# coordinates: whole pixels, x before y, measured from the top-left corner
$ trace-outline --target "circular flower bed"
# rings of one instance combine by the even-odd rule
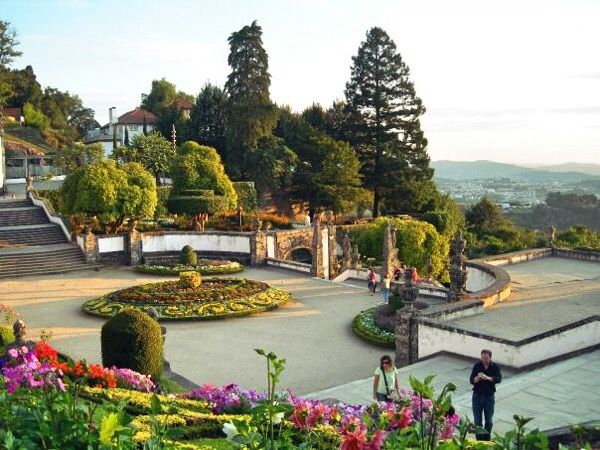
[[[272,287],[265,283],[253,280],[237,278],[222,279],[207,278],[197,288],[186,287],[179,281],[170,281],[140,285],[113,292],[102,297],[85,302],[82,308],[86,313],[103,317],[111,317],[123,310],[131,307],[144,311],[151,307],[156,311],[158,319],[167,320],[202,320],[241,316],[274,309],[291,299],[290,293]]]
[[[204,260],[198,260],[198,264],[195,266],[191,266],[179,264],[164,266],[166,265],[155,265],[149,264],[139,265],[135,267],[136,271],[149,274],[173,276],[177,276],[180,272],[195,271],[203,275],[208,275],[231,274],[243,271],[243,267],[240,263],[232,261],[212,260]]]
[[[375,314],[378,306],[375,306],[359,313],[352,321],[352,328],[356,335],[364,340],[384,348],[395,348],[395,334],[377,326],[375,322]]]

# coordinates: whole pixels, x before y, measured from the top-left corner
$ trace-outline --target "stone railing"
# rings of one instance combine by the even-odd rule
[[[31,192],[29,192],[28,195],[34,205],[42,208],[47,217],[50,222],[59,226],[69,241],[71,240],[71,234],[68,226],[66,222],[62,216],[55,212],[52,206],[46,199],[41,197],[37,197]]]
[[[280,268],[299,272],[304,273],[311,273],[312,265],[310,264],[293,261],[287,260],[281,260],[267,257],[265,260],[266,265],[268,266]]]

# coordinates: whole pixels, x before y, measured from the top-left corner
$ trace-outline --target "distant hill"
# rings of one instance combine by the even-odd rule
[[[455,161],[441,160],[432,162],[431,166],[436,170],[434,175],[436,179],[464,180],[471,179],[493,179],[508,178],[516,181],[539,182],[550,182],[577,183],[585,180],[600,178],[600,176],[594,176],[594,174],[584,173],[577,171],[554,171],[537,168],[531,168],[515,165],[483,160],[477,161]],[[596,166],[592,164],[588,166]]]
[[[535,167],[537,170],[553,172],[577,172],[596,176],[600,176],[600,164],[586,163],[581,163],[569,162],[569,163],[547,166],[539,166]]]

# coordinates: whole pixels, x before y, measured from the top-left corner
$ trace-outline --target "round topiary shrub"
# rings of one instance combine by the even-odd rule
[[[6,326],[0,326],[0,348],[4,348],[5,346],[14,342],[15,338],[14,333],[12,327]]]
[[[163,367],[163,340],[160,325],[148,315],[138,310],[128,308],[120,312],[104,324],[101,331],[101,340],[102,362],[105,367],[112,367],[127,368],[151,376],[155,381],[159,380]]]
[[[191,246],[187,245],[182,248],[180,255],[179,262],[187,266],[196,266],[198,262],[197,254]]]
[[[198,288],[201,284],[202,280],[201,276],[198,272],[192,271],[188,271],[184,272],[179,272],[179,283],[181,287],[185,288],[194,289]]]

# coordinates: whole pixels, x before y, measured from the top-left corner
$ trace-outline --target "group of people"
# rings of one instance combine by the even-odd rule
[[[381,291],[384,301],[388,301],[391,283],[392,281],[399,282],[404,278],[404,274],[407,268],[403,263],[402,265],[394,267],[392,277],[385,273],[381,275]],[[378,281],[377,282],[378,275],[372,267],[368,269],[367,279],[369,291],[372,297],[376,292]],[[417,283],[419,279],[418,273],[416,268],[412,268],[411,278],[413,283]]]
[[[476,431],[476,439],[481,440],[490,440],[492,430],[495,401],[496,384],[500,383],[502,379],[500,367],[492,361],[492,354],[491,350],[483,349],[480,355],[480,359],[473,367],[469,379],[472,389],[472,409]],[[392,401],[399,397],[398,370],[393,365],[392,359],[389,355],[385,355],[380,358],[380,365],[375,369],[373,384],[373,397],[376,401],[383,402]]]

